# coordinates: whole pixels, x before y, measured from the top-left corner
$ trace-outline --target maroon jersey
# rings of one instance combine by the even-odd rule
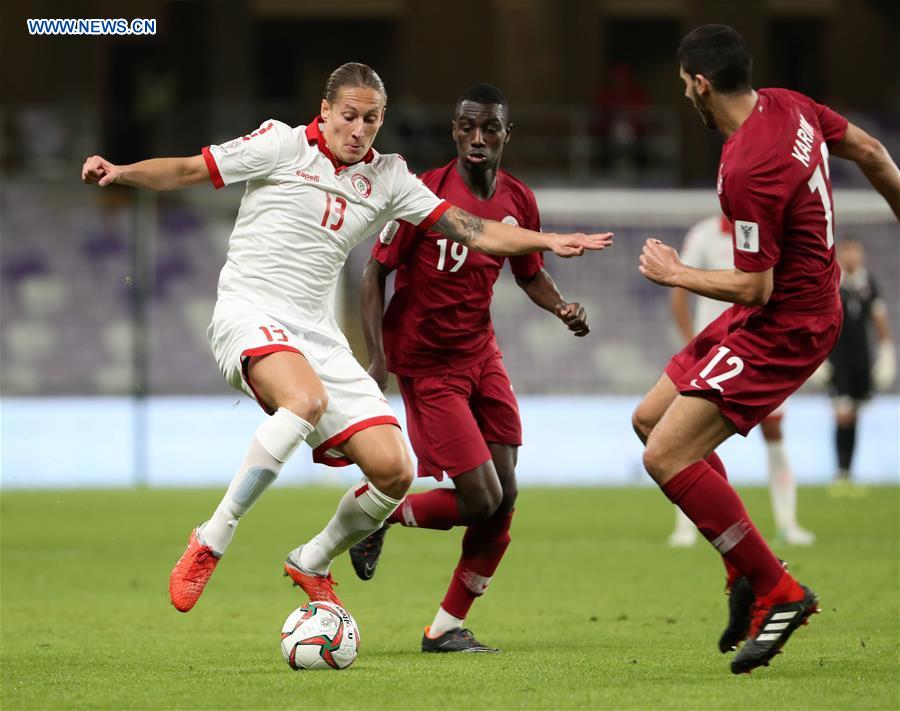
[[[500,354],[490,317],[490,306],[494,284],[506,259],[473,251],[431,230],[424,231],[406,222],[388,224],[374,245],[372,255],[384,266],[396,270],[395,291],[384,317],[383,336],[387,365],[391,372],[410,377],[438,374],[449,366],[464,367]],[[498,171],[494,194],[487,200],[478,199],[469,190],[458,173],[455,160],[445,166],[422,174],[421,181],[433,192],[450,203],[477,216],[540,231],[540,216],[533,193],[526,185],[504,171]],[[539,253],[509,258],[515,276],[531,277],[543,267],[543,256]]]
[[[723,213],[734,223],[733,242],[735,267],[743,271],[758,272],[774,267],[774,288],[766,309],[800,313],[825,313],[840,309],[838,293],[839,270],[834,257],[834,217],[827,148],[843,138],[849,122],[837,113],[801,94],[783,89],[761,89],[751,115],[727,141],[722,149],[717,188]]]

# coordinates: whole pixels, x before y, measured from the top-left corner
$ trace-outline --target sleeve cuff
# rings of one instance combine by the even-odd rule
[[[219,189],[225,186],[225,185],[215,160],[208,146],[202,148],[202,154],[212,183],[216,189]]]
[[[760,260],[754,260],[752,261],[740,259],[735,255],[734,265],[736,269],[744,272],[753,273],[757,273],[766,271],[775,267],[778,261],[778,256],[764,261]]]
[[[423,230],[427,230],[437,222],[440,218],[452,205],[446,201],[442,201],[423,221],[419,223],[418,227]]]

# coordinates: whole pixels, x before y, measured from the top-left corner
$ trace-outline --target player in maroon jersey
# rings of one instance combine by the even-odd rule
[[[760,535],[728,481],[715,448],[736,432],[744,436],[808,378],[831,351],[843,320],[837,288],[839,271],[834,259],[832,197],[828,165],[828,153],[854,161],[900,219],[900,172],[882,144],[833,111],[796,92],[779,89],[751,89],[752,59],[739,34],[729,26],[707,25],[688,33],[679,47],[678,58],[686,95],[709,128],[718,130],[726,137],[716,182],[723,213],[733,222],[734,270],[708,271],[685,267],[673,248],[648,238],[640,260],[640,272],[652,281],[734,304],[671,359],[664,373],[636,409],[632,424],[646,446],[643,459],[647,471],[723,556],[728,576],[730,622],[719,644],[723,653],[747,639],[730,666],[735,674],[768,664],[798,626],[817,610],[817,596],[787,573]]]
[[[460,249],[433,230],[423,231],[408,223],[391,223],[382,232],[363,274],[362,296],[364,327],[370,359],[369,373],[382,388],[387,387],[388,369],[397,375],[406,410],[409,436],[418,459],[419,476],[450,477],[455,486],[407,496],[388,524],[447,530],[454,526],[466,526],[460,560],[433,624],[426,628],[421,650],[428,652],[489,652],[498,650],[480,644],[462,624],[474,600],[484,592],[510,543],[509,530],[516,498],[515,464],[522,430],[516,400],[503,363],[490,318],[491,292],[506,259]],[[499,168],[503,149],[510,137],[507,99],[497,88],[482,83],[467,90],[457,102],[452,132],[459,156],[448,164],[420,176],[433,192],[481,217],[540,230],[540,218],[534,195],[526,185]],[[578,337],[590,332],[584,307],[564,300],[538,254],[509,258],[517,283],[537,305],[555,314]],[[349,550],[356,572],[364,580],[373,576],[387,525]],[[394,296],[384,313],[385,279],[397,269]]]

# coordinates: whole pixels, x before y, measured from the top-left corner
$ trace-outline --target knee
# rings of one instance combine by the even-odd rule
[[[501,488],[502,492],[501,498],[496,513],[508,514],[514,509],[516,502],[518,493],[517,484],[514,471],[511,471],[501,478],[502,484]]]
[[[465,497],[461,496],[462,510],[462,517],[466,525],[478,523],[488,520],[496,511],[501,501],[501,495],[492,491],[487,487],[476,492],[469,492]]]
[[[779,418],[768,418],[763,420],[760,426],[763,434],[764,439],[768,442],[776,442],[782,440],[781,422]]]
[[[460,509],[461,517],[466,525],[483,522],[490,518],[498,509],[503,499],[504,493],[498,480],[494,477],[490,477],[474,486],[457,487],[457,495],[461,505]]]
[[[328,406],[328,395],[322,388],[318,391],[300,391],[292,392],[283,398],[276,406],[284,407],[314,426],[318,423]]]
[[[364,472],[366,476],[378,490],[390,497],[397,499],[402,498],[407,492],[414,480],[414,471],[411,459],[405,447],[398,447],[382,453],[374,462],[368,464]]]
[[[836,419],[837,425],[840,427],[850,427],[854,425],[856,421],[856,416],[854,411],[850,410],[846,410],[837,412]]]
[[[666,465],[668,458],[661,448],[654,443],[652,439],[647,441],[642,458],[644,467],[650,476],[658,482],[664,481],[668,472]]]
[[[646,443],[656,423],[650,416],[642,402],[634,411],[632,415],[632,427],[638,437],[642,442]]]

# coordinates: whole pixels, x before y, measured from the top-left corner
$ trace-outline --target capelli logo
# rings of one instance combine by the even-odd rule
[[[305,180],[312,182],[319,183],[320,181],[320,175],[312,174],[301,170],[297,170],[295,175],[297,175]]]

